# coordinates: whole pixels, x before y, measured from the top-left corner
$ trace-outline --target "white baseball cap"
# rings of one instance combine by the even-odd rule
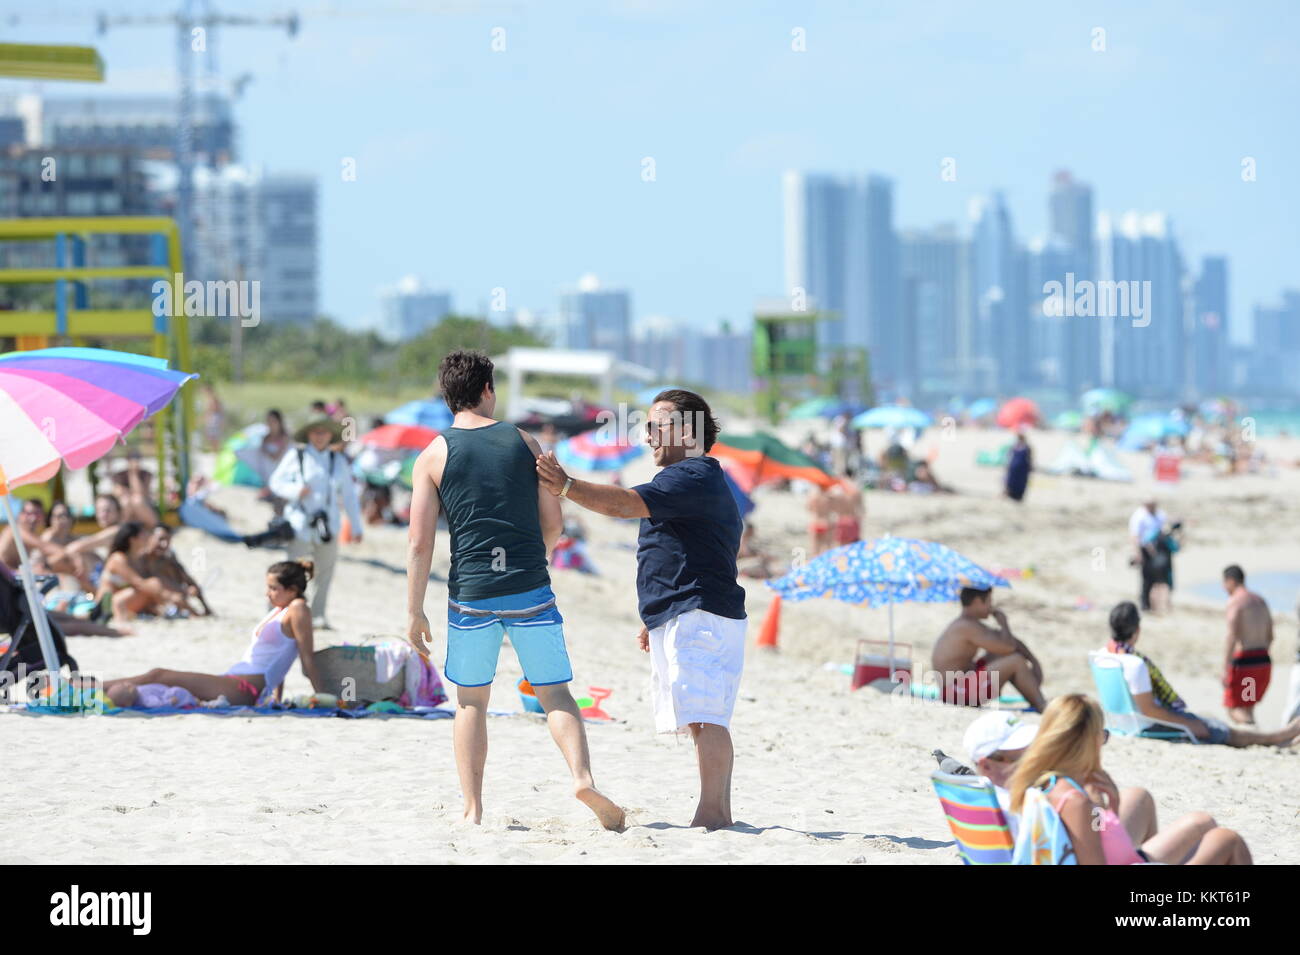
[[[963,741],[971,762],[975,763],[999,750],[1008,751],[1022,750],[1030,745],[1036,736],[1038,724],[1024,721],[1018,714],[1008,711],[992,711],[979,716],[967,729]]]

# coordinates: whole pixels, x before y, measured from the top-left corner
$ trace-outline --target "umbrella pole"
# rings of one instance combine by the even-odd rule
[[[889,626],[889,641],[888,645],[889,665],[890,681],[893,682],[895,673],[894,662],[895,637],[894,630],[893,601],[888,604]]]
[[[57,681],[60,668],[59,658],[55,648],[44,606],[36,587],[31,570],[30,559],[12,505],[12,493],[2,494],[5,504],[5,511],[20,558],[20,574],[45,664],[51,679]]]

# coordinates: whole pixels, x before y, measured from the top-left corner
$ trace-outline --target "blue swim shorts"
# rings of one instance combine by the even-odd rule
[[[545,585],[528,591],[499,597],[448,602],[448,650],[444,673],[449,681],[465,688],[492,684],[503,638],[508,635],[527,680],[535,687],[567,683],[574,679],[563,636],[562,619],[550,587]]]

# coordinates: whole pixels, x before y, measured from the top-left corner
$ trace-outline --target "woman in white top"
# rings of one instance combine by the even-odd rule
[[[266,573],[266,595],[272,609],[253,630],[249,646],[242,658],[222,676],[157,668],[138,676],[105,681],[105,696],[118,706],[133,706],[138,702],[138,687],[148,684],[159,684],[186,689],[202,702],[224,696],[232,705],[253,705],[269,692],[278,690],[296,658],[314,690],[321,691],[320,678],[315,666],[311,615],[303,595],[313,571],[311,560],[305,560],[274,563]]]

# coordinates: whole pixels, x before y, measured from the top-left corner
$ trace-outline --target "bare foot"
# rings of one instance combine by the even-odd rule
[[[475,826],[481,825],[482,811],[481,806],[472,808],[468,807],[464,810],[462,817],[462,824],[466,825]]]
[[[589,808],[593,811],[604,829],[616,832],[622,832],[625,828],[626,819],[624,811],[615,803],[593,787],[581,787],[575,790],[575,796]]]
[[[1237,723],[1252,726],[1256,725],[1253,713],[1253,709],[1241,708],[1232,708],[1228,710],[1228,715],[1231,720]]]
[[[721,817],[705,816],[698,813],[690,824],[690,828],[704,828],[708,831],[713,831],[730,827],[734,824],[732,820],[725,817]]]

